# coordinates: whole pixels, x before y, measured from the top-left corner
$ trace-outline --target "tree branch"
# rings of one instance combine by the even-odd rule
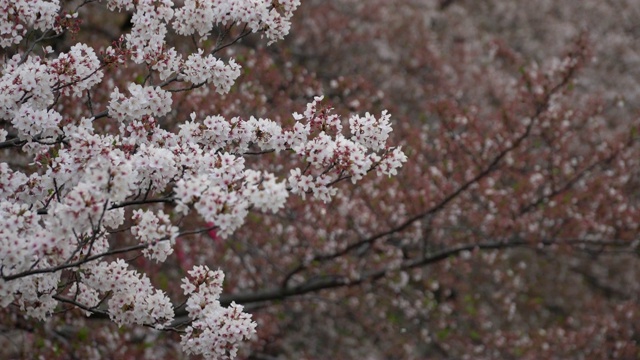
[[[275,301],[332,288],[356,286],[365,282],[378,280],[393,272],[417,268],[435,264],[453,257],[459,256],[463,252],[479,250],[497,250],[515,248],[524,248],[539,250],[541,246],[546,247],[554,245],[567,245],[581,251],[591,252],[595,246],[600,252],[607,248],[627,249],[632,250],[638,247],[638,241],[631,242],[620,240],[609,241],[603,240],[569,239],[565,240],[553,239],[543,239],[539,241],[533,241],[521,239],[499,240],[479,243],[458,245],[420,258],[406,261],[399,266],[391,268],[386,268],[366,273],[356,279],[351,279],[346,276],[330,275],[312,279],[293,287],[281,287],[252,292],[225,295],[221,296],[220,301],[225,307],[232,302],[244,304]]]

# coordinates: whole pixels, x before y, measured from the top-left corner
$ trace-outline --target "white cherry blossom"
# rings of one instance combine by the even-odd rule
[[[288,127],[275,119],[253,116],[227,118],[217,114],[192,115],[187,119],[175,117],[172,92],[200,89],[226,95],[242,73],[236,60],[218,55],[219,47],[201,41],[234,25],[246,26],[242,37],[254,31],[267,38],[269,43],[283,38],[289,31],[291,17],[300,4],[299,0],[216,0],[212,1],[108,0],[100,5],[85,1],[81,6],[102,6],[111,11],[132,12],[132,28],[106,49],[95,49],[81,42],[60,53],[35,38],[24,39],[27,33],[53,35],[69,30],[83,12],[63,13],[58,0],[0,1],[0,47],[11,49],[0,61],[0,121],[6,125],[0,132],[0,144],[17,159],[0,162],[0,307],[14,306],[26,315],[43,321],[51,317],[61,303],[80,308],[87,317],[97,312],[107,314],[118,326],[143,325],[164,329],[172,324],[179,299],[172,299],[124,260],[135,253],[160,263],[173,256],[175,241],[181,234],[205,231],[191,229],[181,221],[187,215],[210,226],[224,239],[243,225],[249,212],[278,212],[286,207],[289,194],[329,201],[338,194],[335,183],[348,179],[355,183],[375,169],[379,175],[394,175],[406,158],[400,149],[387,146],[390,129],[390,114],[340,117],[317,95]],[[183,325],[182,346],[185,352],[211,358],[235,358],[239,345],[255,332],[256,324],[238,303],[225,307],[220,304],[224,274],[197,264],[182,282],[190,324]],[[272,172],[245,160],[245,156],[272,153],[295,158],[295,165]],[[107,79],[106,74],[123,74],[112,69],[120,66],[146,69],[145,79]],[[170,40],[174,37],[198,37],[192,51]],[[178,126],[169,128],[164,120],[169,119]],[[132,248],[118,247],[121,239]]]

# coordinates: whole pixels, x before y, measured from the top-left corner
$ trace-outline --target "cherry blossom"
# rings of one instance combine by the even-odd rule
[[[103,317],[124,328],[142,326],[181,333],[182,351],[210,358],[235,358],[240,345],[255,333],[257,324],[239,303],[222,303],[224,273],[199,264],[187,271],[182,295],[152,281],[153,273],[144,271],[147,263],[165,263],[186,253],[177,244],[192,235],[214,233],[222,239],[231,238],[251,215],[264,216],[286,210],[291,192],[304,198],[307,192],[327,203],[339,194],[336,183],[349,179],[355,184],[375,169],[380,174],[394,174],[407,157],[387,142],[391,130],[389,114],[341,117],[317,95],[306,107],[305,115],[291,114],[285,119],[251,114],[231,116],[200,111],[187,116],[177,110],[186,93],[218,97],[231,93],[244,69],[226,48],[257,32],[271,44],[288,34],[292,15],[301,3],[296,0],[265,1],[243,0],[201,1],[139,0],[86,1],[75,5],[55,1],[35,0],[0,3],[0,46],[7,51],[0,75],[0,146],[10,155],[0,161],[0,304],[4,309],[13,306],[25,316],[44,321],[73,308],[88,318]],[[130,25],[107,44],[95,45],[96,41],[80,24],[93,11],[130,13]],[[292,161],[285,167],[264,166],[251,158],[278,156]],[[205,262],[194,253],[190,263]],[[67,47],[57,45],[66,41],[72,43]]]

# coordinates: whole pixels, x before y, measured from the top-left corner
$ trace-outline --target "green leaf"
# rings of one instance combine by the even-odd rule
[[[88,328],[86,327],[81,327],[77,334],[77,339],[81,341],[86,341],[88,338],[90,333]]]
[[[439,340],[444,340],[449,337],[450,333],[451,333],[451,329],[447,328],[443,329],[442,329],[437,332],[436,335]]]

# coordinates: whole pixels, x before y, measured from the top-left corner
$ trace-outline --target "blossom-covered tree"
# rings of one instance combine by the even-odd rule
[[[390,114],[354,116],[344,120],[317,97],[281,122],[246,115],[229,118],[216,114],[202,115],[180,111],[173,103],[192,95],[214,97],[228,93],[243,70],[226,49],[254,32],[271,43],[283,38],[289,31],[290,19],[300,1],[193,1],[111,0],[100,3],[88,1],[66,3],[44,1],[2,1],[0,24],[0,45],[4,49],[0,82],[0,148],[4,148],[0,182],[0,304],[25,317],[45,321],[60,311],[81,316],[108,317],[119,326],[138,325],[180,333],[182,350],[188,354],[200,354],[207,358],[235,358],[239,344],[253,335],[257,325],[238,303],[220,305],[224,274],[203,264],[194,264],[181,280],[182,293],[172,297],[152,282],[148,275],[129,265],[138,255],[161,264],[173,255],[176,239],[213,231],[224,240],[236,231],[250,214],[274,213],[284,209],[289,193],[312,196],[327,203],[336,194],[335,183],[348,179],[355,184],[373,170],[379,175],[394,175],[406,158],[400,149],[386,144],[391,131]],[[102,23],[93,18],[93,26],[113,26],[121,12],[129,15],[121,25],[126,30],[112,39],[83,33],[83,17],[99,13]],[[289,165],[275,170],[247,161],[245,157],[273,154],[286,158]]]
[[[278,319],[258,351],[270,355],[285,353],[292,357],[377,358],[626,358],[637,356],[638,272],[638,118],[637,77],[632,76],[639,65],[635,2],[590,2],[574,3],[511,1],[439,1],[361,2],[340,0],[306,2],[299,11],[302,31],[288,41],[292,60],[314,70],[329,99],[356,108],[389,107],[400,123],[393,133],[410,157],[397,182],[379,178],[363,187],[347,190],[349,199],[337,199],[311,216],[295,216],[254,225],[273,230],[263,238],[264,247],[284,243],[283,250],[268,260],[255,260],[261,271],[245,268],[241,286],[250,281],[272,282],[261,276],[271,264],[271,274],[312,293],[255,312],[266,324]],[[328,27],[335,31],[329,37],[321,30]],[[255,255],[263,258],[277,246]],[[307,203],[299,205],[313,213]],[[625,13],[624,22],[615,14]]]

